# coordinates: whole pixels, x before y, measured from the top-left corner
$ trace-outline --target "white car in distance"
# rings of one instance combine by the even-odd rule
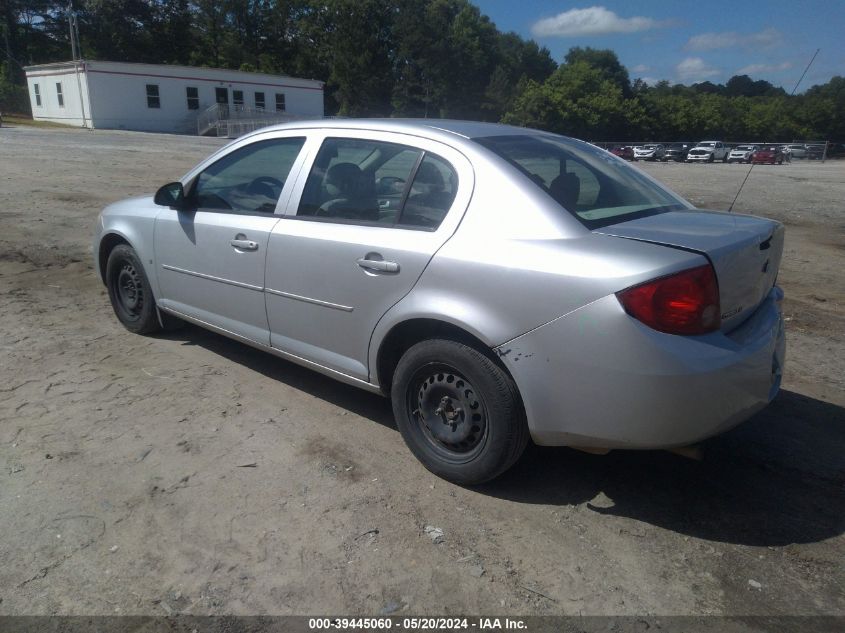
[[[754,153],[759,147],[755,145],[740,145],[730,151],[728,157],[728,162],[737,162],[741,163],[746,162],[750,163]]]

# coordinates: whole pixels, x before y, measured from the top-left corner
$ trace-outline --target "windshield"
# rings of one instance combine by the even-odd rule
[[[697,146],[702,147],[706,147],[711,148],[715,147],[716,143],[714,142],[702,142]]]
[[[503,158],[525,175],[559,204],[591,229],[669,211],[692,208],[688,203],[615,156],[583,142],[552,135],[509,135],[473,139]]]
[[[743,145],[736,148],[735,147],[736,151],[748,151],[752,149],[754,149],[750,146]]]

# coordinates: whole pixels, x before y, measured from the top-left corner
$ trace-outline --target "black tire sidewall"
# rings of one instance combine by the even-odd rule
[[[506,470],[518,459],[526,445],[528,434],[521,402],[513,382],[507,374],[492,358],[470,346],[452,340],[434,339],[416,344],[404,353],[396,368],[391,391],[392,403],[397,426],[410,450],[424,466],[436,475],[462,485],[472,485],[491,480]],[[462,463],[453,463],[444,459],[435,452],[419,428],[419,423],[411,418],[407,404],[407,396],[410,383],[419,368],[433,363],[443,363],[453,367],[469,381],[483,401],[487,414],[487,436],[482,450],[470,460]]]
[[[132,247],[125,244],[119,244],[110,252],[106,267],[106,286],[111,303],[116,316],[126,329],[132,332],[142,334],[156,331],[159,326],[152,289],[141,261]],[[136,269],[144,295],[144,299],[140,313],[136,316],[129,314],[122,306],[115,290],[115,276],[119,273],[125,262],[129,262]]]

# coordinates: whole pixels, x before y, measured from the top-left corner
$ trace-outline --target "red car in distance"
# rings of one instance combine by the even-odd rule
[[[769,145],[760,147],[752,156],[751,161],[754,164],[766,163],[771,164],[781,164],[784,162],[785,158],[783,151],[780,146]]]
[[[611,149],[610,152],[615,155],[625,160],[632,161],[634,160],[634,154],[633,147],[629,146],[618,146]]]

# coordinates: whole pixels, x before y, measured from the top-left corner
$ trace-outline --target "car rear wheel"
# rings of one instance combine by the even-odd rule
[[[106,265],[106,283],[111,304],[118,319],[129,331],[140,334],[150,333],[160,329],[155,307],[155,302],[150,285],[140,260],[134,250],[126,244],[120,244],[111,251]]]
[[[407,350],[397,365],[391,392],[394,413],[400,433],[413,454],[434,474],[459,484],[472,485],[491,480],[512,466],[523,452],[528,442],[528,431],[517,389],[510,377],[493,359],[471,347],[455,341],[436,339],[421,342]]]

